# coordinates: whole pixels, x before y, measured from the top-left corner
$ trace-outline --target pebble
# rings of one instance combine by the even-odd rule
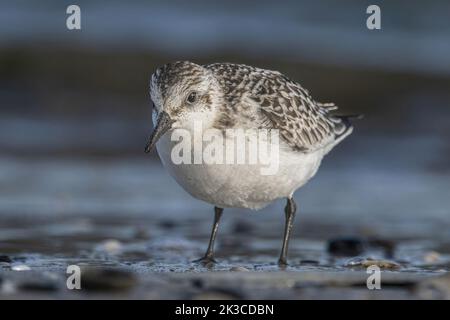
[[[363,239],[356,237],[340,237],[328,241],[328,247],[327,249],[329,253],[335,256],[356,256],[360,255],[369,249],[379,249],[383,250],[384,254],[387,258],[392,258],[394,255],[395,247],[395,243],[390,240],[375,238]]]
[[[13,262],[12,261],[12,260],[9,256],[5,255],[0,255],[0,262],[9,263]]]
[[[30,271],[31,269],[30,267],[24,264],[16,264],[18,265],[14,265],[10,268],[14,271]]]
[[[358,238],[347,237],[345,238],[340,238],[330,239],[328,242],[327,248],[327,252],[335,256],[358,256],[364,252],[364,242]]]
[[[401,268],[401,265],[394,261],[388,260],[379,259],[363,258],[356,258],[348,261],[345,266],[350,267],[362,267],[367,268],[373,265],[377,266],[382,269],[397,269]]]

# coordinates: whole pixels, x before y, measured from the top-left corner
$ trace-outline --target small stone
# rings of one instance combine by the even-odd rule
[[[0,262],[9,263],[13,262],[12,261],[12,260],[9,256],[5,255],[0,255]]]
[[[328,241],[327,252],[335,256],[358,256],[364,252],[364,243],[361,239],[357,238],[335,238],[337,239],[332,239]]]
[[[18,265],[14,265],[10,268],[14,271],[30,271],[31,269],[30,267],[24,264],[16,264]]]
[[[371,266],[376,266],[380,268],[381,269],[397,269],[401,268],[401,265],[396,262],[389,260],[378,259],[364,258],[356,258],[348,261],[345,266],[350,267],[362,267],[367,268]]]
[[[243,272],[250,271],[250,270],[244,267],[240,266],[233,266],[235,267],[231,267],[229,270],[229,271],[234,272]]]

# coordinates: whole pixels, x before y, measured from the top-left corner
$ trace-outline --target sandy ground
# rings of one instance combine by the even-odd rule
[[[65,157],[55,158],[1,157],[0,186],[0,295],[2,299],[19,298],[109,298],[184,299],[219,298],[242,299],[307,299],[314,298],[386,299],[449,298],[450,247],[447,191],[450,187],[448,172],[438,169],[439,158],[429,156],[440,150],[440,142],[432,139],[384,142],[385,153],[394,155],[388,165],[379,158],[372,147],[381,144],[381,137],[352,140],[357,157],[348,163],[348,153],[340,152],[325,161],[317,177],[295,196],[299,204],[289,256],[289,266],[281,270],[276,264],[280,248],[284,219],[282,200],[258,212],[243,210],[227,210],[220,225],[217,247],[217,264],[207,267],[191,262],[201,256],[206,247],[212,221],[212,207],[191,198],[171,179],[162,167],[144,156],[94,160]],[[82,290],[68,290],[66,284],[68,264],[82,267]],[[372,264],[381,266],[381,290],[368,290],[366,267]],[[410,145],[420,146],[425,152],[406,162],[398,148],[410,149]]]

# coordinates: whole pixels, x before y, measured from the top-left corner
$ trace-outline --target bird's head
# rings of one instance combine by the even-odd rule
[[[150,93],[153,106],[153,120],[154,128],[146,148],[146,152],[149,152],[163,134],[172,129],[182,128],[191,129],[195,121],[199,121],[205,129],[209,127],[214,121],[216,109],[221,105],[223,96],[218,83],[210,71],[203,67],[194,63],[186,61],[181,61],[164,65],[160,67],[153,73],[150,83]]]

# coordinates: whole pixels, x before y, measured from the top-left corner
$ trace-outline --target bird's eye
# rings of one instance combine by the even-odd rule
[[[197,97],[197,92],[194,91],[190,93],[187,98],[187,102],[190,104],[194,103],[195,101],[196,103]]]

